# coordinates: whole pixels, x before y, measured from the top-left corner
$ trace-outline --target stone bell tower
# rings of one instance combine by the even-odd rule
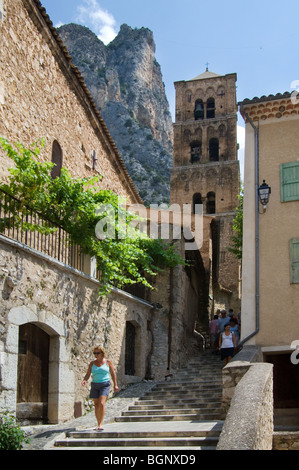
[[[236,74],[218,75],[207,70],[192,80],[175,82],[176,98],[176,113],[174,127],[174,166],[171,172],[171,204],[191,204],[193,212],[196,204],[203,204],[203,215],[211,215],[213,219],[211,225],[212,231],[213,257],[210,275],[212,279],[210,293],[213,299],[211,311],[222,307],[233,308],[236,314],[239,307],[239,263],[234,255],[228,251],[227,247],[231,244],[232,226],[240,190],[239,169],[239,162],[237,158],[237,129]]]

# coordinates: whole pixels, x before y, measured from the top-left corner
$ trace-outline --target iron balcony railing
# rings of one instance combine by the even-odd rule
[[[84,272],[84,256],[80,246],[71,244],[69,234],[61,227],[34,210],[27,206],[22,205],[21,201],[0,189],[0,233],[4,236],[22,243],[61,262]],[[49,233],[41,233],[33,227],[37,225],[42,225],[47,228],[54,230]]]

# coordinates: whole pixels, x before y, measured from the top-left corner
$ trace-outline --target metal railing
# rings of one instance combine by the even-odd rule
[[[29,207],[22,204],[21,201],[0,189],[0,233],[4,236],[22,243],[63,263],[82,271],[84,266],[84,256],[80,246],[71,244],[69,234],[60,226]],[[39,225],[44,227],[46,233],[42,233],[35,228]]]

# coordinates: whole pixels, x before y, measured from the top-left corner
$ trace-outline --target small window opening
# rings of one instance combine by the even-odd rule
[[[60,145],[57,140],[54,140],[52,147],[52,163],[54,163],[54,167],[52,169],[51,173],[51,177],[54,179],[60,176],[61,172],[62,164],[62,150]]]
[[[203,201],[202,203],[202,197],[200,193],[195,193],[193,196],[193,204],[192,211],[193,209],[193,214],[195,214],[195,209],[196,205],[202,205]]]
[[[215,193],[213,192],[209,192],[207,195],[206,212],[208,214],[215,214],[216,212],[215,195]]]
[[[202,152],[202,143],[199,141],[195,141],[197,142],[192,142],[190,145],[191,159],[191,163],[195,163],[200,161],[201,156]]]
[[[214,98],[209,98],[207,101],[207,118],[214,118],[215,116],[215,102]]]
[[[209,160],[212,161],[219,161],[219,142],[217,138],[211,138],[209,142]]]
[[[203,101],[201,100],[197,100],[195,103],[194,116],[195,120],[204,119],[204,108]]]

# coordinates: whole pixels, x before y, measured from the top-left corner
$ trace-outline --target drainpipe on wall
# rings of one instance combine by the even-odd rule
[[[259,205],[258,195],[259,175],[259,136],[258,129],[245,111],[242,102],[240,105],[241,114],[246,117],[247,120],[250,124],[254,131],[255,139],[255,300],[256,322],[256,329],[250,334],[241,341],[240,344],[241,347],[251,338],[256,335],[259,331]]]

